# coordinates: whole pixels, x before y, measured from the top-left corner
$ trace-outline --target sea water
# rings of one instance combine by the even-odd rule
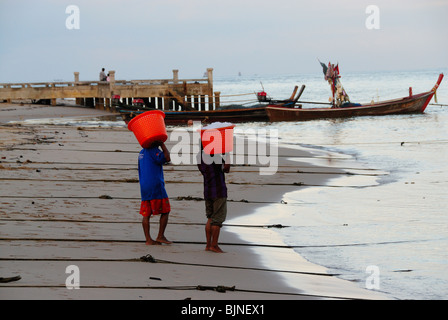
[[[332,186],[302,187],[283,196],[283,201],[289,204],[280,210],[276,205],[264,207],[255,213],[257,222],[265,218],[267,223],[280,223],[290,227],[277,230],[285,243],[294,247],[297,252],[311,262],[327,267],[330,272],[357,283],[360,287],[372,289],[368,282],[373,270],[377,272],[378,282],[373,289],[398,299],[448,299],[448,166],[448,106],[429,105],[424,114],[363,117],[302,122],[261,123],[243,124],[247,127],[278,128],[280,145],[304,148],[317,151],[330,167],[350,169],[365,168],[364,175],[337,176],[326,183]],[[342,75],[342,83],[352,102],[360,103],[398,98],[408,96],[410,86],[414,94],[429,91],[434,85],[440,72],[447,74],[447,70],[429,70],[425,71],[374,73],[348,73]],[[331,87],[324,81],[322,73],[260,76],[239,76],[215,79],[215,90],[229,95],[246,92],[266,91],[272,98],[283,99],[290,96],[294,85],[307,85],[300,101],[328,102]],[[444,79],[437,93],[438,104],[448,104],[448,79]],[[302,107],[313,107],[305,103]]]

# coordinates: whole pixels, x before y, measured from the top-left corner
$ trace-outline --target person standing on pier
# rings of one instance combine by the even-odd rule
[[[155,142],[148,148],[143,148],[139,154],[138,163],[139,180],[141,195],[141,202],[140,213],[142,216],[142,225],[147,245],[171,244],[172,242],[166,239],[164,234],[167,226],[170,210],[170,204],[165,186],[163,171],[163,164],[170,161],[170,153],[163,142]],[[159,232],[155,241],[150,237],[150,224],[149,220],[152,215],[160,215]]]
[[[102,81],[106,81],[107,77],[105,73],[105,68],[102,68],[102,70],[99,75],[99,80]]]

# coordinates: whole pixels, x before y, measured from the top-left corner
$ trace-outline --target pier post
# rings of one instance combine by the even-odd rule
[[[113,70],[109,71],[109,81],[111,85],[114,85],[115,83],[115,72],[116,71]]]
[[[192,101],[191,96],[187,95],[189,96],[186,96],[186,109],[191,108],[192,108]]]
[[[200,101],[201,109],[202,111],[206,111],[206,96],[204,95],[200,95]]]
[[[74,84],[76,87],[79,82],[79,72],[74,72]],[[75,100],[77,105],[83,105],[83,106],[85,105],[84,98],[76,98]]]
[[[177,84],[178,82],[178,74],[179,70],[177,69],[173,69],[173,80],[174,84]]]
[[[109,98],[105,98],[104,107],[105,110],[110,112],[112,111],[111,106],[111,99]]]
[[[109,97],[105,97],[105,109],[108,111],[112,111],[111,106],[111,98],[112,98],[114,94],[115,78],[115,70],[110,70],[109,73]]]
[[[199,100],[198,95],[195,95],[193,96],[194,100],[194,109],[197,109],[195,110],[200,111],[199,104]]]
[[[94,107],[94,98],[88,97],[86,98],[85,99],[85,105],[89,107]]]
[[[164,110],[163,102],[163,98],[159,97],[157,97],[157,108],[161,110]]]
[[[207,93],[209,103],[208,110],[215,110],[215,107],[213,101],[213,68],[207,68],[208,87],[208,95]],[[205,100],[205,95],[204,98]]]
[[[211,88],[212,88],[213,84],[213,68],[207,68],[207,73],[208,83]]]
[[[171,110],[171,100],[170,98],[165,96],[163,99],[164,103],[164,108],[162,109],[167,110]]]
[[[220,93],[222,92],[215,92],[214,95],[214,110],[215,110],[220,107]]]
[[[105,110],[104,103],[104,99],[105,98],[95,97],[95,108],[101,110]]]

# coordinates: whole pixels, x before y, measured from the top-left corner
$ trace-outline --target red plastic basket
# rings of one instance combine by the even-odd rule
[[[159,110],[152,110],[139,115],[132,119],[128,124],[128,129],[133,132],[139,143],[143,148],[148,148],[153,142],[158,141],[165,142],[168,137],[166,130],[164,119],[165,117],[165,113]]]
[[[236,126],[234,125],[224,127],[212,129],[201,129],[201,140],[204,151],[207,154],[213,155],[216,154],[222,154],[233,151],[233,128]]]

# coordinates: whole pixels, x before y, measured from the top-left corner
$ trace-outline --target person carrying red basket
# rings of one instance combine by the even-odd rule
[[[200,153],[200,163],[198,160],[198,168],[204,179],[204,195],[207,221],[205,229],[206,237],[206,251],[212,251],[218,253],[222,253],[224,252],[218,245],[219,236],[222,225],[226,218],[227,212],[227,188],[224,174],[230,172],[230,165],[229,161],[225,162],[221,157],[222,161],[211,161],[211,156],[202,151]]]
[[[149,148],[144,148],[140,151],[138,161],[138,168],[141,197],[141,202],[140,213],[143,217],[142,222],[143,229],[147,245],[171,244],[172,242],[167,240],[164,234],[168,223],[169,214],[171,210],[169,201],[165,186],[163,171],[163,164],[171,161],[169,152],[164,143],[159,141],[152,143]],[[159,232],[155,242],[150,235],[150,224],[149,220],[152,215],[160,215]]]

